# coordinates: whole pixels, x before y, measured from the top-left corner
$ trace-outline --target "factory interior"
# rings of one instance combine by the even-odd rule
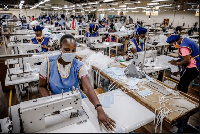
[[[0,0],[0,105],[0,133],[200,133],[199,128],[199,72],[200,68],[199,45],[199,0]]]

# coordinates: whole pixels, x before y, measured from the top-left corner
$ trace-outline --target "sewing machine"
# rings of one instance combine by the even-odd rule
[[[97,36],[99,37],[87,37],[86,40],[86,44],[87,46],[91,46],[91,44],[95,44],[101,42],[102,42],[102,36]]]
[[[104,125],[100,126],[97,117],[97,113],[89,99],[87,98],[82,99],[79,91],[73,87],[71,91],[59,94],[23,102],[19,104],[10,107],[10,120],[6,117],[3,123],[5,125],[0,127],[2,128],[6,126],[10,126],[9,132],[16,133],[32,133],[37,132],[42,133],[46,132],[63,133],[102,133],[119,132],[123,133],[124,132],[128,133],[142,126],[147,124],[153,120],[155,115],[149,110],[132,98],[119,89],[113,91],[98,95],[99,100],[103,103],[103,108],[107,115],[116,121],[116,128],[114,128],[114,131],[108,131]],[[110,94],[113,94],[113,102],[110,107],[105,107],[103,102]],[[7,123],[4,123],[7,119]]]

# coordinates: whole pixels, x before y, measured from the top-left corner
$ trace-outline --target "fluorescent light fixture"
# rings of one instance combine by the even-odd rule
[[[49,8],[43,8],[46,9],[51,9]]]
[[[50,7],[53,8],[60,8],[58,7]]]
[[[146,10],[141,11],[144,12],[146,12]]]
[[[118,5],[118,3],[109,3],[109,5]]]
[[[92,9],[91,11],[96,11],[96,9]]]
[[[59,9],[55,9],[53,10],[57,10]]]
[[[131,12],[140,12],[138,11],[134,11],[134,10]]]
[[[126,8],[132,10],[137,8],[128,8],[130,7]]]
[[[86,10],[84,11],[88,11],[90,10]]]
[[[147,8],[145,7],[135,7],[136,9],[141,8]]]
[[[47,2],[51,0],[49,0],[44,0],[44,2]]]
[[[147,3],[147,5],[150,5],[148,6],[153,5],[159,5],[159,3]]]
[[[121,5],[118,7],[126,7],[126,5]]]
[[[154,0],[150,2],[160,2],[167,1],[171,1],[169,0]]]
[[[96,11],[104,11],[104,9],[99,9]]]
[[[111,12],[115,12],[113,11],[108,11]]]
[[[113,0],[105,0],[102,2],[111,2],[115,0]]]
[[[98,2],[90,2],[87,4],[93,5],[94,4],[98,4]]]
[[[24,4],[24,0],[22,0],[20,3]]]
[[[51,6],[51,4],[45,4],[45,6]]]

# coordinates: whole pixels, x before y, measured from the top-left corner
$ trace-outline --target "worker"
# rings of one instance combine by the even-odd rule
[[[32,38],[31,40],[32,44],[41,44],[42,50],[42,52],[47,52],[48,51],[48,47],[50,40],[50,38],[46,37],[45,38],[42,34],[43,27],[42,27],[39,25],[35,26],[33,28],[34,32],[35,30],[36,37]]]
[[[75,18],[73,18],[72,25],[72,30],[75,30]]]
[[[115,32],[116,31],[115,28],[114,24],[112,22],[109,29],[109,32]]]
[[[47,57],[41,65],[39,81],[39,89],[41,96],[46,97],[44,96],[48,96],[51,94],[58,94],[66,92],[72,91],[72,87],[78,88],[82,98],[85,98],[85,96],[86,95],[94,106],[97,111],[98,119],[98,120],[101,126],[102,122],[108,130],[111,129],[112,131],[114,126],[115,128],[115,121],[108,117],[105,113],[100,103],[96,94],[95,94],[94,90],[91,85],[88,77],[88,73],[86,68],[82,62],[75,58],[76,47],[76,43],[75,38],[71,35],[63,35],[60,40],[60,46],[61,54],[53,56]],[[84,95],[80,89],[79,86],[79,80],[81,80],[82,85],[85,95]]]
[[[171,44],[169,45],[174,45],[177,49],[178,47],[179,58],[181,59],[177,60],[172,60],[168,62],[172,64],[173,65],[178,65],[182,66],[182,70],[180,73],[180,80],[178,84],[175,88],[175,90],[178,90],[183,92],[186,93],[188,92],[188,88],[190,84],[199,74],[200,67],[199,62],[200,62],[199,51],[199,47],[196,42],[188,38],[183,38],[179,35],[181,34],[173,34],[167,38],[167,43]],[[188,117],[181,121],[177,124],[178,129],[178,133],[183,133],[186,127],[189,117]]]
[[[111,35],[111,37],[109,35],[108,38],[107,37],[106,42],[117,42],[117,37],[115,35]],[[109,39],[111,38],[111,40]]]
[[[33,15],[32,17],[32,21],[34,21],[35,20]]]
[[[92,23],[89,25],[89,33],[86,33],[86,37],[98,37],[99,35],[98,30],[98,26]]]
[[[127,44],[128,49],[126,53],[128,56],[128,58],[132,58],[132,57],[134,53],[144,51],[145,47],[146,35],[147,29],[143,28],[144,27],[139,27],[136,32],[136,37],[131,40],[130,41],[128,45]]]
[[[173,65],[180,65],[183,67],[181,72],[180,73],[181,78],[180,79],[178,86],[176,88],[181,91],[187,93],[189,84],[191,83],[191,81],[195,79],[199,74],[199,61],[200,63],[199,56],[199,47],[196,42],[188,38],[183,38],[178,34],[173,34],[167,39],[167,43],[170,43],[170,45],[174,45],[177,49],[178,47],[179,56],[180,60],[174,61],[176,60],[168,61]]]
[[[129,24],[133,24],[133,20],[129,15]]]

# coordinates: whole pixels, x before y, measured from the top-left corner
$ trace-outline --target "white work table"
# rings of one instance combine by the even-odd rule
[[[153,121],[155,114],[139,103],[131,97],[119,89],[108,92],[101,94],[97,95],[102,105],[103,103],[104,96],[109,95],[112,93],[114,93],[114,103],[110,105],[112,106],[109,108],[103,108],[106,114],[111,118],[116,121],[117,125],[118,123],[126,133],[130,132],[136,129]],[[92,104],[88,99],[83,99],[83,100],[88,106],[93,113],[97,116],[97,113]]]
[[[118,89],[119,90],[114,90],[110,92],[105,93],[98,95],[98,97],[101,103],[103,100],[104,96],[108,95],[111,93],[115,94],[114,95],[114,103],[110,105],[112,106],[109,108],[103,108],[106,114],[116,122],[116,131],[121,129],[123,132],[127,133],[132,131],[136,129],[153,121],[155,114],[149,110],[145,107],[129,96],[122,91]],[[51,133],[99,133],[112,132],[107,130],[103,124],[100,128],[97,118],[97,113],[93,105],[89,100],[88,98],[84,98],[82,101],[82,106],[89,118],[88,117],[87,121],[81,124],[76,124],[76,123],[59,128],[53,127],[57,129],[49,132]],[[47,125],[51,124],[55,124],[55,122],[60,118],[62,121],[64,117],[63,118],[60,114],[55,116],[49,116],[46,122]],[[43,131],[39,131],[41,132],[45,132],[45,130]]]
[[[109,57],[110,55],[110,48],[112,47],[116,47],[124,45],[122,43],[110,42],[105,42],[101,43],[98,43],[90,45],[93,46],[95,48],[109,48]]]

